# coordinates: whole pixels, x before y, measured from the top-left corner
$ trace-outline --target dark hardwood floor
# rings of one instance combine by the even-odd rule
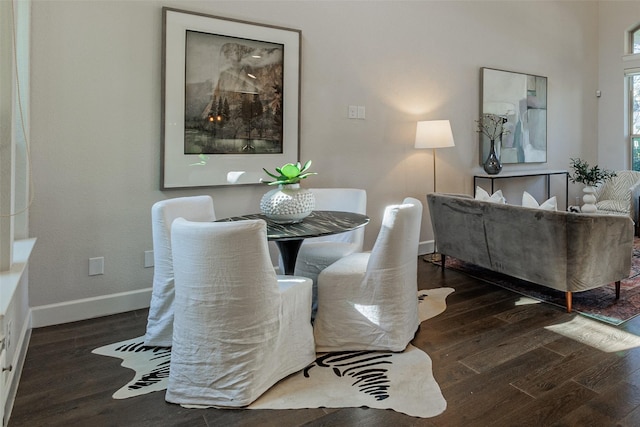
[[[448,405],[444,414],[428,419],[413,418],[393,411],[361,408],[292,410],[208,410],[186,409],[165,402],[163,391],[123,400],[113,400],[110,395],[131,378],[131,371],[119,366],[121,360],[92,354],[91,350],[99,346],[142,335],[145,328],[146,310],[142,310],[80,322],[37,329],[33,331],[19,389],[9,426],[273,426],[534,426],[640,426],[640,348],[607,350],[622,342],[640,342],[634,335],[640,335],[640,318],[632,320],[620,327],[613,328],[545,304],[520,304],[521,296],[450,270],[443,274],[436,266],[420,261],[419,288],[452,287],[456,291],[447,298],[447,311],[423,323],[413,342],[432,357],[434,374]],[[558,333],[556,328],[577,323],[584,326],[578,328],[578,336]]]

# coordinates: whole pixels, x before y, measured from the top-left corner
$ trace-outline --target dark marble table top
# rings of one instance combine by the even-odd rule
[[[281,224],[273,222],[268,219],[262,214],[252,214],[227,218],[218,220],[219,222],[228,221],[234,221],[254,219],[264,219],[267,223],[267,234],[268,240],[276,241],[295,240],[334,234],[350,231],[365,225],[369,222],[369,217],[358,213],[337,211],[314,211],[299,223],[287,224]]]

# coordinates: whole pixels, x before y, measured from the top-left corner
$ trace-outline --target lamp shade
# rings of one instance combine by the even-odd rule
[[[455,145],[449,120],[435,120],[431,121],[421,121],[417,123],[417,126],[415,142],[415,148],[437,148],[452,147]]]

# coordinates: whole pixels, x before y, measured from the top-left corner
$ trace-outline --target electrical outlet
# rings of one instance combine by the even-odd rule
[[[146,268],[153,267],[154,265],[154,254],[153,250],[149,250],[144,252],[144,267]]]
[[[100,275],[104,274],[104,257],[96,257],[94,258],[90,258],[89,261],[89,276]]]
[[[358,116],[358,106],[350,105],[348,108],[348,118],[351,119],[356,119]]]

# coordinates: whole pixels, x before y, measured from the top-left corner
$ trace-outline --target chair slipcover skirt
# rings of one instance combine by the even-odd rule
[[[318,310],[314,325],[316,351],[380,350],[403,351],[414,336],[419,325],[417,291],[417,269],[418,247],[423,205],[417,199],[407,198],[402,205],[387,206],[379,234],[371,253],[355,253],[339,260],[322,271],[318,278]]]
[[[172,356],[166,400],[173,403],[227,407],[242,407],[250,404],[280,379],[303,368],[315,359],[314,344],[310,320],[311,280],[293,276],[276,276],[268,252],[265,222],[261,220],[206,224],[175,220],[172,234],[175,280],[175,312]]]
[[[312,317],[314,317],[317,306],[317,278],[321,271],[338,260],[350,254],[362,251],[364,238],[364,226],[352,231],[327,236],[305,239],[299,251],[295,267],[295,275],[311,278],[313,282],[313,300]],[[311,188],[310,191],[314,194],[316,202],[316,210],[331,210],[366,214],[366,191],[362,189],[346,188]]]
[[[154,255],[154,271],[152,293],[145,337],[145,344],[149,346],[171,346],[173,329],[174,313],[173,309],[174,299],[174,281],[170,231],[172,223],[176,218],[181,217],[191,221],[201,221],[206,222],[215,221],[214,205],[211,196],[195,196],[168,199],[160,201],[154,204],[151,211],[152,217],[152,231]]]

